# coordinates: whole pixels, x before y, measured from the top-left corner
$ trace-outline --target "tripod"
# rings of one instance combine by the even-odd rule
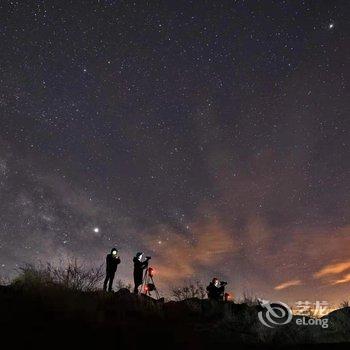
[[[142,287],[142,293],[151,297],[151,292],[155,292],[156,299],[159,299],[160,297],[159,293],[155,285],[153,278],[153,273],[154,271],[152,267],[150,267],[145,270]]]

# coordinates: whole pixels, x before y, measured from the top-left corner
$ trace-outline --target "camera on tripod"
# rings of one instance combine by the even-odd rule
[[[229,283],[225,281],[224,281],[220,281],[220,285],[223,286],[225,286]]]
[[[146,256],[146,260],[150,260],[151,258],[151,256]]]
[[[151,296],[151,292],[154,292],[157,300],[160,299],[159,293],[153,279],[154,273],[154,268],[150,267],[148,267],[145,271],[145,275],[144,273],[142,288],[143,294],[148,295],[146,296]],[[146,257],[146,259],[150,258],[152,257]]]

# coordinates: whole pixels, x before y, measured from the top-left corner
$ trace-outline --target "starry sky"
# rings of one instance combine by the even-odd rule
[[[13,276],[20,264],[44,262],[63,264],[74,258],[88,265],[100,266],[113,245],[119,248],[122,261],[117,278],[131,280],[133,255],[140,250],[152,256],[158,283],[164,291],[173,286],[197,280],[205,283],[214,276],[229,282],[228,288],[236,297],[246,293],[283,301],[324,300],[335,303],[348,298],[350,289],[350,246],[349,61],[349,1],[241,1],[160,1],[76,0],[45,1],[0,1],[0,276]]]

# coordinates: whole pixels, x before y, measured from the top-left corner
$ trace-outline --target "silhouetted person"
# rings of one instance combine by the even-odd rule
[[[138,289],[141,284],[142,286],[143,280],[143,270],[147,268],[150,257],[147,257],[145,261],[142,261],[143,256],[143,252],[138,252],[134,258],[133,257],[134,266],[134,270],[133,274],[134,280],[134,293],[138,295]]]
[[[226,282],[220,282],[217,278],[213,278],[212,282],[208,285],[206,289],[207,289],[208,298],[211,300],[217,300],[215,301],[223,300]]]
[[[108,291],[111,292],[112,290],[113,281],[114,279],[118,264],[120,264],[121,261],[118,255],[118,252],[116,248],[111,249],[111,253],[106,256],[106,279],[105,277],[103,288],[105,292],[107,289],[107,283],[108,285]]]

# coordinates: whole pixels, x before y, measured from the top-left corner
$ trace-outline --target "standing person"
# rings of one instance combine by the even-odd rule
[[[105,277],[103,288],[105,292],[107,289],[107,283],[108,285],[108,291],[111,292],[113,291],[112,287],[114,279],[118,264],[120,264],[121,261],[118,255],[118,250],[114,247],[111,251],[111,253],[106,256],[106,279]]]
[[[148,266],[148,261],[152,258],[147,256],[145,261],[142,261],[143,256],[143,252],[138,252],[134,258],[133,257],[134,267],[134,271],[133,275],[134,279],[134,293],[138,295],[138,289],[141,284],[142,286],[143,280],[143,270],[147,268]]]

